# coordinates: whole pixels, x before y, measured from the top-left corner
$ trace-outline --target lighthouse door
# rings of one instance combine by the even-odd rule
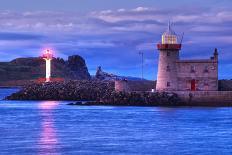
[[[191,81],[191,91],[196,91],[196,80],[194,79],[192,80]]]

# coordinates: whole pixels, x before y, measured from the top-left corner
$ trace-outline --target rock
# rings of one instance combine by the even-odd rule
[[[70,71],[69,70],[69,75],[71,78],[72,79],[90,79],[90,75],[87,68],[85,61],[83,58],[77,55],[73,55],[75,56],[69,56],[68,59],[67,66]]]
[[[79,102],[71,103],[66,104],[68,105],[83,105],[84,103],[85,102],[77,101]]]
[[[113,91],[114,88],[113,83],[95,81],[81,80],[75,80],[77,81],[58,82],[54,82],[39,84],[32,84],[27,86],[18,92],[13,94],[9,97],[6,99],[19,100],[23,100],[21,99],[27,100],[34,99],[36,95],[36,100],[86,100],[90,101],[97,100],[100,95],[106,91]]]
[[[119,77],[119,76],[105,72],[102,70],[102,69],[100,65],[97,69],[95,76],[96,79],[100,80],[104,80],[113,81],[121,77]]]
[[[114,92],[114,83],[109,81],[105,82],[96,80],[75,80],[77,81],[59,82],[55,82],[39,84],[33,84],[29,85],[18,92],[13,94],[5,99],[12,100],[66,100],[79,101],[70,105],[98,105],[129,106],[171,106],[179,104],[179,100],[178,96],[174,93],[168,93],[164,92],[160,93],[156,92],[157,93],[145,92]]]

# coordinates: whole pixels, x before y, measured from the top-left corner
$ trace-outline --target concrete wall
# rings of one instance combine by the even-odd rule
[[[181,100],[181,101],[187,105],[191,105],[198,106],[196,105],[203,106],[225,106],[232,105],[232,91],[177,91],[173,93],[177,93]]]

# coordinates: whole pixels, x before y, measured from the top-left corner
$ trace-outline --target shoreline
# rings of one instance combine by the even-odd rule
[[[1,88],[22,88],[18,92],[14,93],[9,96],[5,98],[5,100],[34,101],[69,101],[73,103],[72,105],[89,106],[141,106],[158,107],[156,106],[165,107],[178,107],[182,106],[197,107],[232,107],[232,91],[185,91],[161,92],[127,91],[115,91],[114,83],[109,81],[83,80],[76,81],[58,82],[35,84],[28,85],[25,87],[0,87]]]
[[[77,81],[59,82],[49,83],[35,84],[29,85],[25,87],[17,92],[5,98],[7,100],[55,100],[78,101],[94,101],[102,104],[119,105],[164,105],[166,104],[171,105],[175,105],[180,101],[175,93],[165,92],[160,93],[142,92],[121,92],[115,91],[114,84],[113,82],[93,81]]]
[[[177,105],[167,105],[169,104],[163,105],[156,105],[158,104],[150,105],[145,105],[139,104],[135,105],[131,104],[130,105],[126,104],[105,104],[93,101],[93,102],[80,101],[66,100],[9,100],[3,99],[0,101],[23,101],[28,102],[26,101],[39,102],[45,101],[52,102],[70,102],[65,105],[74,106],[104,106],[121,107],[162,107],[169,108],[167,107],[174,108],[185,107],[194,108],[203,107],[201,108],[207,107],[205,108],[210,107],[215,108],[232,107],[232,104],[208,104],[202,103],[194,104],[185,104],[180,103]],[[84,102],[86,103],[81,103]]]
[[[67,104],[65,105],[72,106],[97,106],[114,107],[158,107],[163,108],[161,107],[168,108],[211,108],[219,108],[232,107],[232,104],[213,104],[188,104],[170,105],[137,105],[131,105],[123,104],[125,105],[119,104],[101,104],[90,102],[92,103],[80,103],[83,101],[79,101],[63,100],[9,100],[1,99],[1,101],[14,101],[18,102],[23,101],[28,102],[26,101],[37,102],[41,102],[45,101],[52,102],[67,102]]]
[[[18,89],[23,88],[23,86],[0,86],[0,89]]]
[[[221,105],[217,104],[187,104],[171,105],[128,105],[124,104],[126,105],[118,104],[119,105],[115,104],[101,104],[97,102],[97,103],[92,102],[88,103],[81,103],[81,101],[76,101],[73,103],[69,103],[66,105],[73,106],[105,106],[122,107],[158,107],[163,108],[161,107],[170,108],[181,108],[179,107],[188,108],[205,108],[203,107],[207,108],[210,107],[215,108],[232,107],[232,104],[228,105],[229,104],[219,104]]]

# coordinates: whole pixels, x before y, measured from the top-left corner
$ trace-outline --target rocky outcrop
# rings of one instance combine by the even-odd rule
[[[102,70],[103,69],[99,66],[97,69],[95,77],[95,79],[105,81],[120,81],[127,80],[128,86],[129,87],[131,91],[152,91],[150,90],[155,89],[156,81],[153,81],[139,78],[123,76],[113,75],[115,74],[108,73]]]
[[[68,73],[68,77],[70,77],[72,79],[90,79],[90,75],[87,68],[85,61],[83,58],[77,55],[73,55],[75,56],[69,56],[68,58],[67,65]]]
[[[110,73],[108,73],[104,71],[103,70],[101,66],[100,65],[97,69],[95,76],[96,79],[101,80],[109,80],[107,81],[121,80],[126,79],[130,81],[148,81],[145,79],[143,79],[135,77],[125,76],[121,76]]]
[[[3,86],[7,84],[16,83],[20,85],[20,80],[22,84],[25,83],[30,83],[28,82],[32,80],[36,80],[39,78],[43,78],[45,75],[45,62],[42,58],[36,57],[38,58],[18,58],[13,60],[9,62],[1,62],[0,65],[0,85]],[[90,75],[88,71],[87,67],[83,58],[77,55],[73,56],[70,56],[67,61],[61,58],[54,58],[52,61],[52,78],[72,79],[79,79],[81,80],[86,79],[90,79]]]
[[[114,92],[114,82],[91,81],[84,80],[80,81],[58,82],[38,84],[33,84],[28,86],[6,98],[6,99],[11,100],[70,100],[81,101],[85,100],[90,101],[95,101],[90,103],[89,105],[122,105],[145,106],[156,106],[163,105],[165,106],[178,105],[179,101],[177,94],[162,92],[164,93],[134,92]]]
[[[121,79],[121,77],[116,75],[105,72],[104,72],[101,67],[100,65],[97,69],[95,76],[96,79],[100,80],[113,81],[117,79]]]

